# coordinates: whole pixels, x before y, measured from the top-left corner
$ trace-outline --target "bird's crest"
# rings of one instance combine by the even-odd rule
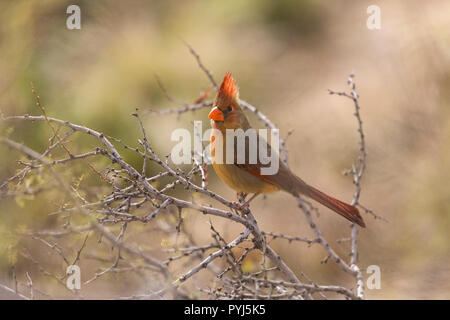
[[[235,81],[232,77],[231,73],[227,72],[225,76],[219,89],[218,95],[221,99],[222,100],[237,100],[238,98],[238,89],[235,83]]]

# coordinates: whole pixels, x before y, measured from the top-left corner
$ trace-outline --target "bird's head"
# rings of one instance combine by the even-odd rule
[[[225,76],[214,100],[213,107],[209,115],[213,127],[230,129],[241,128],[249,124],[239,105],[239,92],[235,82],[230,73],[227,72]]]

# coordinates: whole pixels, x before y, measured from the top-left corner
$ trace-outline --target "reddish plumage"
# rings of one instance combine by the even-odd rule
[[[345,203],[341,201],[327,195],[314,187],[308,186],[309,190],[305,192],[305,196],[306,195],[337,213],[349,220],[356,223],[362,227],[365,227],[365,224],[356,207]]]
[[[231,73],[227,72],[219,89],[219,95],[221,95],[228,98],[229,99],[237,99],[238,95],[238,89],[233,78],[232,77]]]

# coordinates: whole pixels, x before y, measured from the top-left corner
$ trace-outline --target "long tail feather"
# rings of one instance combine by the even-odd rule
[[[365,227],[365,224],[357,208],[356,207],[345,203],[330,196],[329,196],[317,189],[308,185],[305,191],[303,188],[303,192],[309,197],[325,206],[344,217],[350,221],[356,223],[362,227]]]

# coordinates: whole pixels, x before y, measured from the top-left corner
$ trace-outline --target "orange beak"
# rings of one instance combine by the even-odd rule
[[[224,121],[224,117],[223,113],[218,107],[214,107],[211,111],[208,116],[209,118],[215,121]]]

